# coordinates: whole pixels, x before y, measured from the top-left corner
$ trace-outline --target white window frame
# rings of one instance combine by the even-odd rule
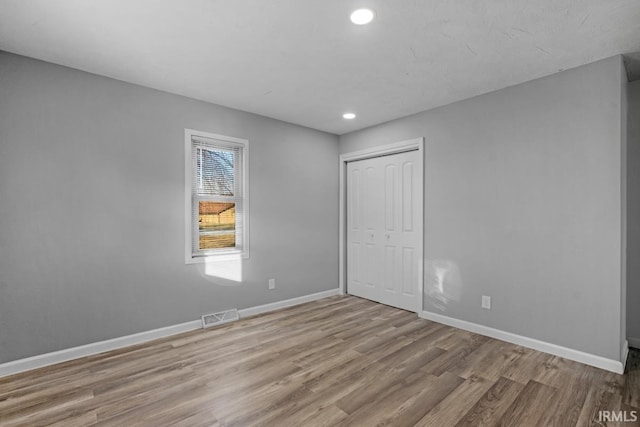
[[[249,258],[249,144],[248,140],[185,128],[185,264],[203,263],[212,260]],[[203,255],[194,255],[192,248],[195,235],[195,230],[192,218],[193,191],[192,184],[194,171],[192,167],[193,144],[192,140],[193,136],[215,140],[217,147],[232,149],[240,146],[242,154],[240,159],[241,165],[241,188],[242,208],[241,217],[242,249],[218,249]]]

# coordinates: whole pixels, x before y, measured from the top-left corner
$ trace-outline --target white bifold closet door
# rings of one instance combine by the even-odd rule
[[[347,293],[403,309],[417,311],[421,307],[419,283],[419,276],[422,272],[422,189],[419,150],[400,153],[351,162],[347,164]]]

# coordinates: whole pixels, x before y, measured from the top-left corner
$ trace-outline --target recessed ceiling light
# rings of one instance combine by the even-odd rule
[[[374,19],[375,15],[374,11],[370,9],[362,8],[364,9],[359,9],[354,11],[350,16],[352,22],[357,25],[362,25],[370,23]]]
[[[344,119],[346,119],[350,120],[355,118],[357,116],[353,113],[344,113],[343,116]]]

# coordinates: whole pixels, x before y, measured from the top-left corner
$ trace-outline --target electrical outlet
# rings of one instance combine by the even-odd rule
[[[271,279],[269,279],[268,284],[268,289],[275,289],[275,279],[273,278]]]
[[[483,294],[482,298],[482,302],[481,305],[483,309],[487,309],[490,310],[491,308],[491,297],[489,296],[484,296]]]

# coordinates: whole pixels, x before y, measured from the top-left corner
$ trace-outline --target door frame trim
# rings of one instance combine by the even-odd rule
[[[420,299],[416,312],[420,314],[423,310],[424,300],[424,272],[423,268],[424,262],[424,206],[425,202],[424,191],[424,163],[425,159],[424,148],[424,137],[421,137],[342,154],[339,157],[339,198],[339,288],[342,295],[346,294],[346,213],[347,204],[346,197],[346,169],[347,163],[354,161],[417,150],[420,153],[419,158],[418,168],[422,199],[418,221],[420,225],[420,245],[422,249],[422,257],[418,261],[418,280],[419,290],[418,295]]]

